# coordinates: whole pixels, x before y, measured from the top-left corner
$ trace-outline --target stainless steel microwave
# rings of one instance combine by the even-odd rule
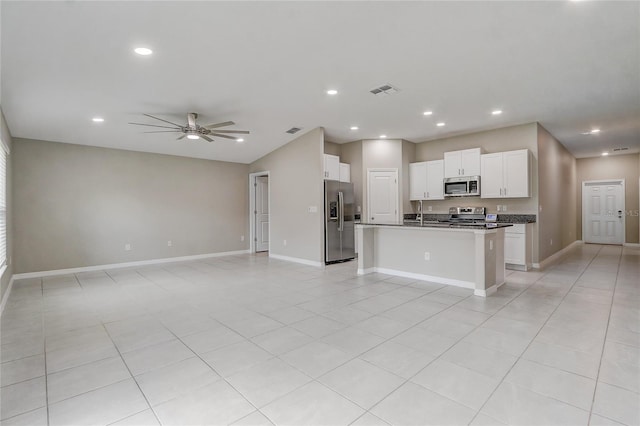
[[[445,197],[457,197],[480,196],[480,176],[469,176],[465,177],[444,178],[444,193]]]

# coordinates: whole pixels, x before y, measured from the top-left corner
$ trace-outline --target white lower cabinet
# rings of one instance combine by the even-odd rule
[[[531,268],[532,264],[531,253],[532,232],[533,224],[514,224],[513,226],[505,228],[504,256],[506,268],[526,271]]]

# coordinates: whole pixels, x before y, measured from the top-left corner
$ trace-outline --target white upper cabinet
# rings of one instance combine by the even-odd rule
[[[465,150],[446,152],[444,154],[444,177],[446,178],[464,176],[473,176],[480,175],[481,169],[480,160],[481,152],[481,148],[474,148]]]
[[[410,200],[422,200],[426,199],[427,187],[427,162],[409,163],[409,184]]]
[[[485,154],[481,156],[481,164],[482,168],[481,179],[481,198],[516,198],[529,197],[531,192],[530,167],[530,153],[527,149],[499,153]]]
[[[342,182],[351,182],[350,175],[350,164],[344,163],[339,163],[339,180]]]
[[[444,160],[436,160],[434,161],[411,163],[409,166],[409,174],[410,200],[437,200],[444,199],[443,189],[444,167]]]
[[[444,174],[444,160],[436,160],[432,161],[428,161],[426,168],[426,179],[427,183],[426,188],[426,200],[440,200],[444,199],[444,188],[443,184]]]
[[[339,156],[332,155],[328,154],[324,154],[324,179],[329,180],[336,180],[336,181],[340,180],[340,160]]]

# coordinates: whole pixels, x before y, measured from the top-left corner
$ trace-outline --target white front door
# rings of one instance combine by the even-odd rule
[[[383,170],[385,171],[372,170],[368,170],[368,218],[365,220],[371,223],[390,224],[399,224],[398,175],[397,169],[394,170]]]
[[[621,181],[615,181],[611,182],[583,182],[583,198],[582,202],[583,216],[583,238],[585,242],[590,243],[613,244],[622,244],[624,241],[624,222],[625,218],[623,185]]]
[[[256,252],[268,251],[269,247],[269,201],[268,176],[256,176],[255,195],[255,234]]]

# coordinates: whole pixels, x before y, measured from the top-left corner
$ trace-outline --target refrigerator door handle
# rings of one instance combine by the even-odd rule
[[[342,191],[338,191],[338,197],[339,209],[338,214],[339,222],[338,231],[341,232],[344,230],[344,195]]]

